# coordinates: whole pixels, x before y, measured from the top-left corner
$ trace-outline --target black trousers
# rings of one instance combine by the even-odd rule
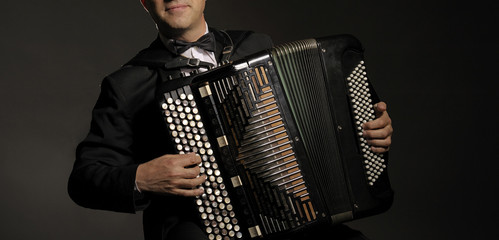
[[[361,232],[353,229],[345,225],[341,224],[339,225],[331,226],[314,229],[305,233],[301,233],[293,234],[293,237],[289,238],[284,238],[281,240],[313,240],[317,239],[334,240],[369,240]],[[205,233],[195,224],[191,222],[178,222],[169,232],[165,240],[206,240],[208,239]]]
[[[332,226],[327,226],[319,227],[310,231],[305,233],[301,233],[286,240],[314,240],[318,239],[331,240],[367,240],[369,239],[359,231],[342,224]]]

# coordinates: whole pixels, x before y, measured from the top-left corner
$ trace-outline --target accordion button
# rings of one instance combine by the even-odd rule
[[[171,114],[172,117],[177,118],[178,116],[178,112],[176,111],[172,111]],[[175,119],[177,123],[178,122],[179,124],[180,119]]]
[[[185,132],[178,132],[178,135],[180,138],[184,138],[185,136]]]

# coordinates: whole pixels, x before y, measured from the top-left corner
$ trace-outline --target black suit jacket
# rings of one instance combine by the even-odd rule
[[[142,62],[167,62],[172,60],[175,56],[166,49],[158,37],[149,47],[143,50],[127,64],[104,79],[101,85],[101,93],[93,110],[91,126],[88,136],[77,146],[76,159],[68,184],[68,191],[71,198],[82,207],[132,213],[136,211],[136,202],[134,198],[134,187],[136,170],[139,164],[168,153],[174,153],[167,137],[164,124],[154,96],[157,83],[164,80],[164,76],[174,73],[179,73],[179,70],[166,70],[159,67],[152,67],[147,64],[134,64]],[[150,203],[144,213],[144,230],[146,239],[163,239],[175,224],[192,218],[191,211],[195,209],[190,206],[191,202],[182,197],[163,197],[151,195],[146,197]],[[244,56],[272,47],[271,39],[266,35],[249,32],[232,32],[237,34],[236,39],[232,39],[235,48],[231,59],[235,60]],[[227,44],[228,39],[221,32],[214,29],[210,29],[215,35],[217,42],[216,56],[220,59],[223,46]]]

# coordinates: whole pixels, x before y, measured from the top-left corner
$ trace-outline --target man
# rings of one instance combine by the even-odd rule
[[[194,154],[173,155],[174,150],[166,137],[164,124],[159,116],[154,97],[156,84],[165,80],[165,76],[178,74],[190,65],[189,57],[202,60],[200,66],[204,68],[211,64],[215,64],[223,59],[236,59],[272,47],[272,42],[268,36],[249,32],[223,32],[213,29],[208,29],[203,13],[205,6],[205,0],[141,0],[142,4],[149,13],[156,24],[159,34],[156,40],[122,68],[106,77],[102,83],[100,96],[94,108],[90,132],[77,149],[76,160],[68,185],[68,191],[72,199],[81,206],[98,209],[132,213],[144,209],[143,219],[145,239],[206,239],[205,235],[196,224],[195,209],[191,207],[189,197],[201,195],[204,191],[196,187],[205,181],[206,177],[200,174],[199,164],[202,160]],[[375,152],[386,152],[390,146],[392,129],[385,103],[378,103],[376,108],[379,118],[364,125],[366,138],[368,138]],[[198,46],[190,47],[186,45],[199,39],[210,45],[205,39],[212,34],[217,42],[206,50]],[[233,46],[234,51],[225,54],[221,52],[226,46]]]

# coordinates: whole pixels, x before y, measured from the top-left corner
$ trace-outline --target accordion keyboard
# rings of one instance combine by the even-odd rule
[[[200,166],[200,172],[207,175],[207,179],[202,187],[204,188],[204,194],[198,197],[195,202],[206,233],[209,239],[236,238],[242,238],[243,235],[230,197],[228,193],[226,184],[222,176],[214,151],[210,142],[196,102],[188,86],[164,94],[165,100],[162,106],[166,121],[177,150],[181,154],[192,152],[197,153],[202,159]]]
[[[366,174],[369,185],[373,186],[376,181],[386,168],[385,159],[383,158],[383,154],[377,154],[373,152],[367,142],[367,140],[362,137],[362,124],[375,119],[375,112],[372,103],[369,85],[367,75],[365,69],[364,61],[361,61],[347,78],[349,95],[351,101],[353,114],[355,120],[355,124],[360,143],[360,148],[363,155]]]

